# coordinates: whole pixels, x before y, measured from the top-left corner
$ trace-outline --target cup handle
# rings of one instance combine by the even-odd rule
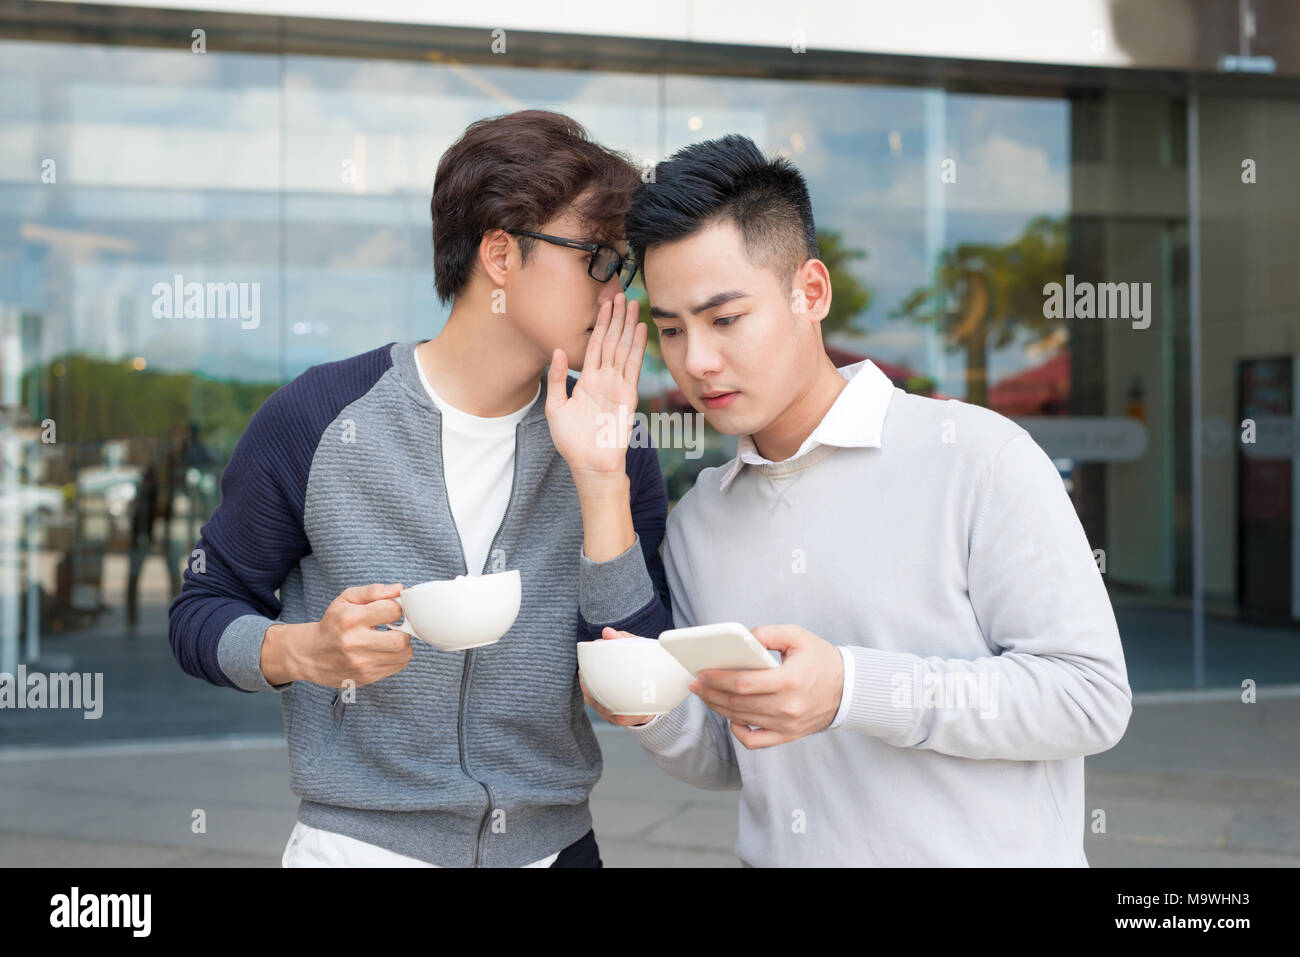
[[[402,632],[414,638],[419,638],[404,617],[402,624],[389,624],[386,626],[389,631],[395,630]],[[403,610],[405,612],[401,594],[399,594],[395,599]]]

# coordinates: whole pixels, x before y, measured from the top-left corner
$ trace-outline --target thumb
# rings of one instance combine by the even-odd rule
[[[553,351],[550,365],[548,369],[546,411],[549,412],[562,406],[567,399],[566,384],[568,362],[566,353],[560,348]]]
[[[750,629],[751,633],[765,648],[784,652],[788,649],[796,649],[802,645],[798,627],[790,625],[772,625],[757,627]]]

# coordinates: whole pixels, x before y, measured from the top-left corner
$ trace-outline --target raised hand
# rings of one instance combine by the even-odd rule
[[[601,306],[586,352],[582,370],[571,395],[566,395],[567,356],[562,349],[554,350],[548,374],[546,413],[553,442],[570,467],[577,484],[587,477],[600,478],[623,474],[637,400],[637,385],[647,340],[646,325],[638,321],[639,303],[621,293]]]

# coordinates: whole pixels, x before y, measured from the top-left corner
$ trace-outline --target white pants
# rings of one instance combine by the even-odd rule
[[[391,851],[348,836],[326,831],[296,821],[282,857],[282,867],[436,867],[436,865]],[[558,852],[544,859],[524,866],[531,867],[550,867],[558,856]]]

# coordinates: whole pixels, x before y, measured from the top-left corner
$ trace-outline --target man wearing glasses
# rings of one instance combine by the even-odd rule
[[[281,694],[299,818],[283,854],[284,865],[601,866],[587,801],[603,765],[576,676],[576,641],[597,639],[607,625],[651,635],[671,626],[660,548],[667,498],[655,450],[631,431],[647,331],[623,293],[637,270],[622,240],[622,219],[640,175],[627,159],[592,142],[578,123],[557,113],[526,111],[472,124],[439,161],[431,205],[436,289],[452,311],[435,338],[387,346],[311,369],[275,393],[253,417],[222,479],[223,500],[199,540],[206,568],[190,571],[170,612],[172,648],[185,671],[219,685]],[[519,569],[523,595],[518,619],[496,645],[445,653],[383,626],[400,619],[399,585]],[[608,422],[619,422],[618,442],[607,441]]]

